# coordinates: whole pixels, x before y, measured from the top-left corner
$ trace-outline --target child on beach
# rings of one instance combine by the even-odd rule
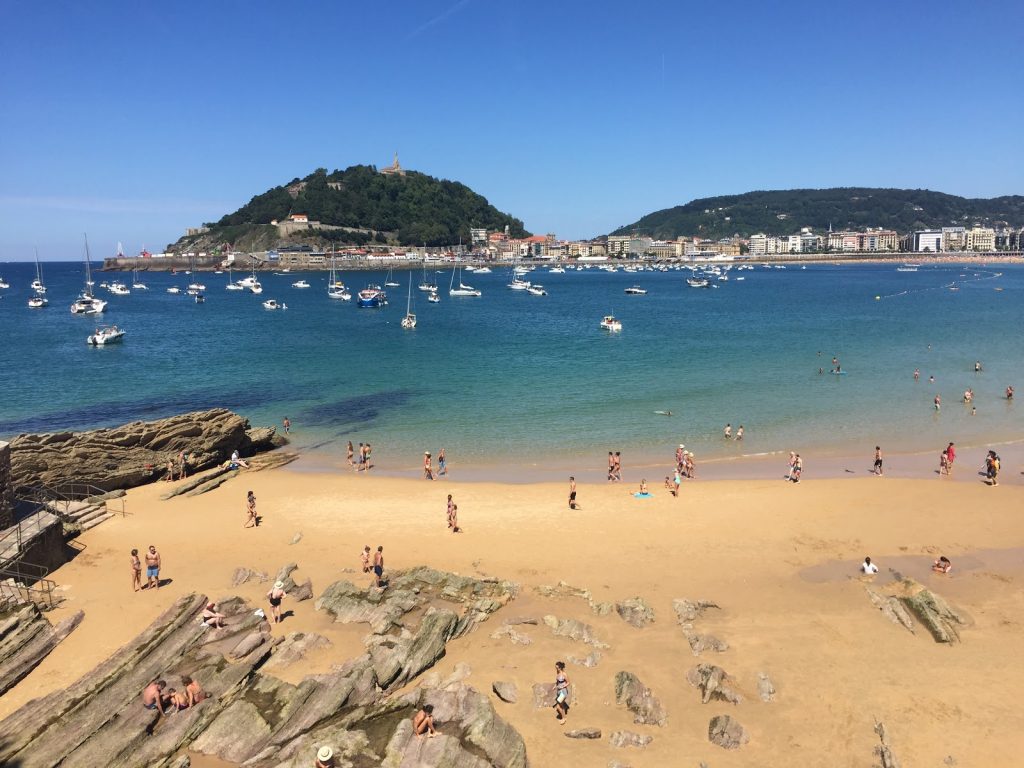
[[[669,490],[675,496],[675,492],[672,479],[670,476],[665,476],[664,481],[664,485],[665,489]]]
[[[576,509],[577,506],[576,502],[577,494],[575,478],[571,476],[569,479],[570,486],[568,504],[570,509]]]
[[[874,474],[877,476],[881,476],[883,473],[882,465],[883,466],[882,452],[881,451],[880,446],[876,446],[875,450],[874,467]]]

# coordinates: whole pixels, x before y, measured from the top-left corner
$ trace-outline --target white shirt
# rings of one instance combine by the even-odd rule
[[[874,574],[878,572],[878,568],[874,563],[870,563],[866,561],[861,565],[862,572],[866,574]]]

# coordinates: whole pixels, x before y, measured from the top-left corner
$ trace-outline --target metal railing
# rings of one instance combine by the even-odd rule
[[[46,577],[48,570],[44,567],[21,561],[17,561],[0,569],[0,605],[9,601],[18,604],[30,602],[45,610],[53,609],[56,604],[54,597],[56,583]]]

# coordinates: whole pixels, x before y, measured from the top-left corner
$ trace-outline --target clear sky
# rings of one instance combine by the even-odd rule
[[[1024,193],[1024,67],[1018,35],[1024,23],[1022,0],[971,2],[881,0],[780,2],[602,2],[598,0],[419,0],[271,3],[257,0],[171,3],[0,1],[0,261],[30,259],[35,244],[44,259],[78,259],[86,231],[95,257],[111,255],[121,240],[127,253],[162,249],[191,226],[220,218],[264,190],[316,169],[389,163],[396,149],[405,167],[464,182],[534,231],[568,237],[595,237],[650,212],[701,197],[760,189],[858,185],[926,188],[979,197]]]

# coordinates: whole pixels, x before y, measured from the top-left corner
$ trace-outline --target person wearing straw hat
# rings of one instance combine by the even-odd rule
[[[280,608],[281,602],[286,595],[284,588],[284,583],[281,581],[276,581],[271,590],[266,594],[270,605],[274,623],[280,623],[281,619],[281,615]]]
[[[322,746],[318,751],[314,768],[334,768],[335,765],[333,749],[329,746]]]

